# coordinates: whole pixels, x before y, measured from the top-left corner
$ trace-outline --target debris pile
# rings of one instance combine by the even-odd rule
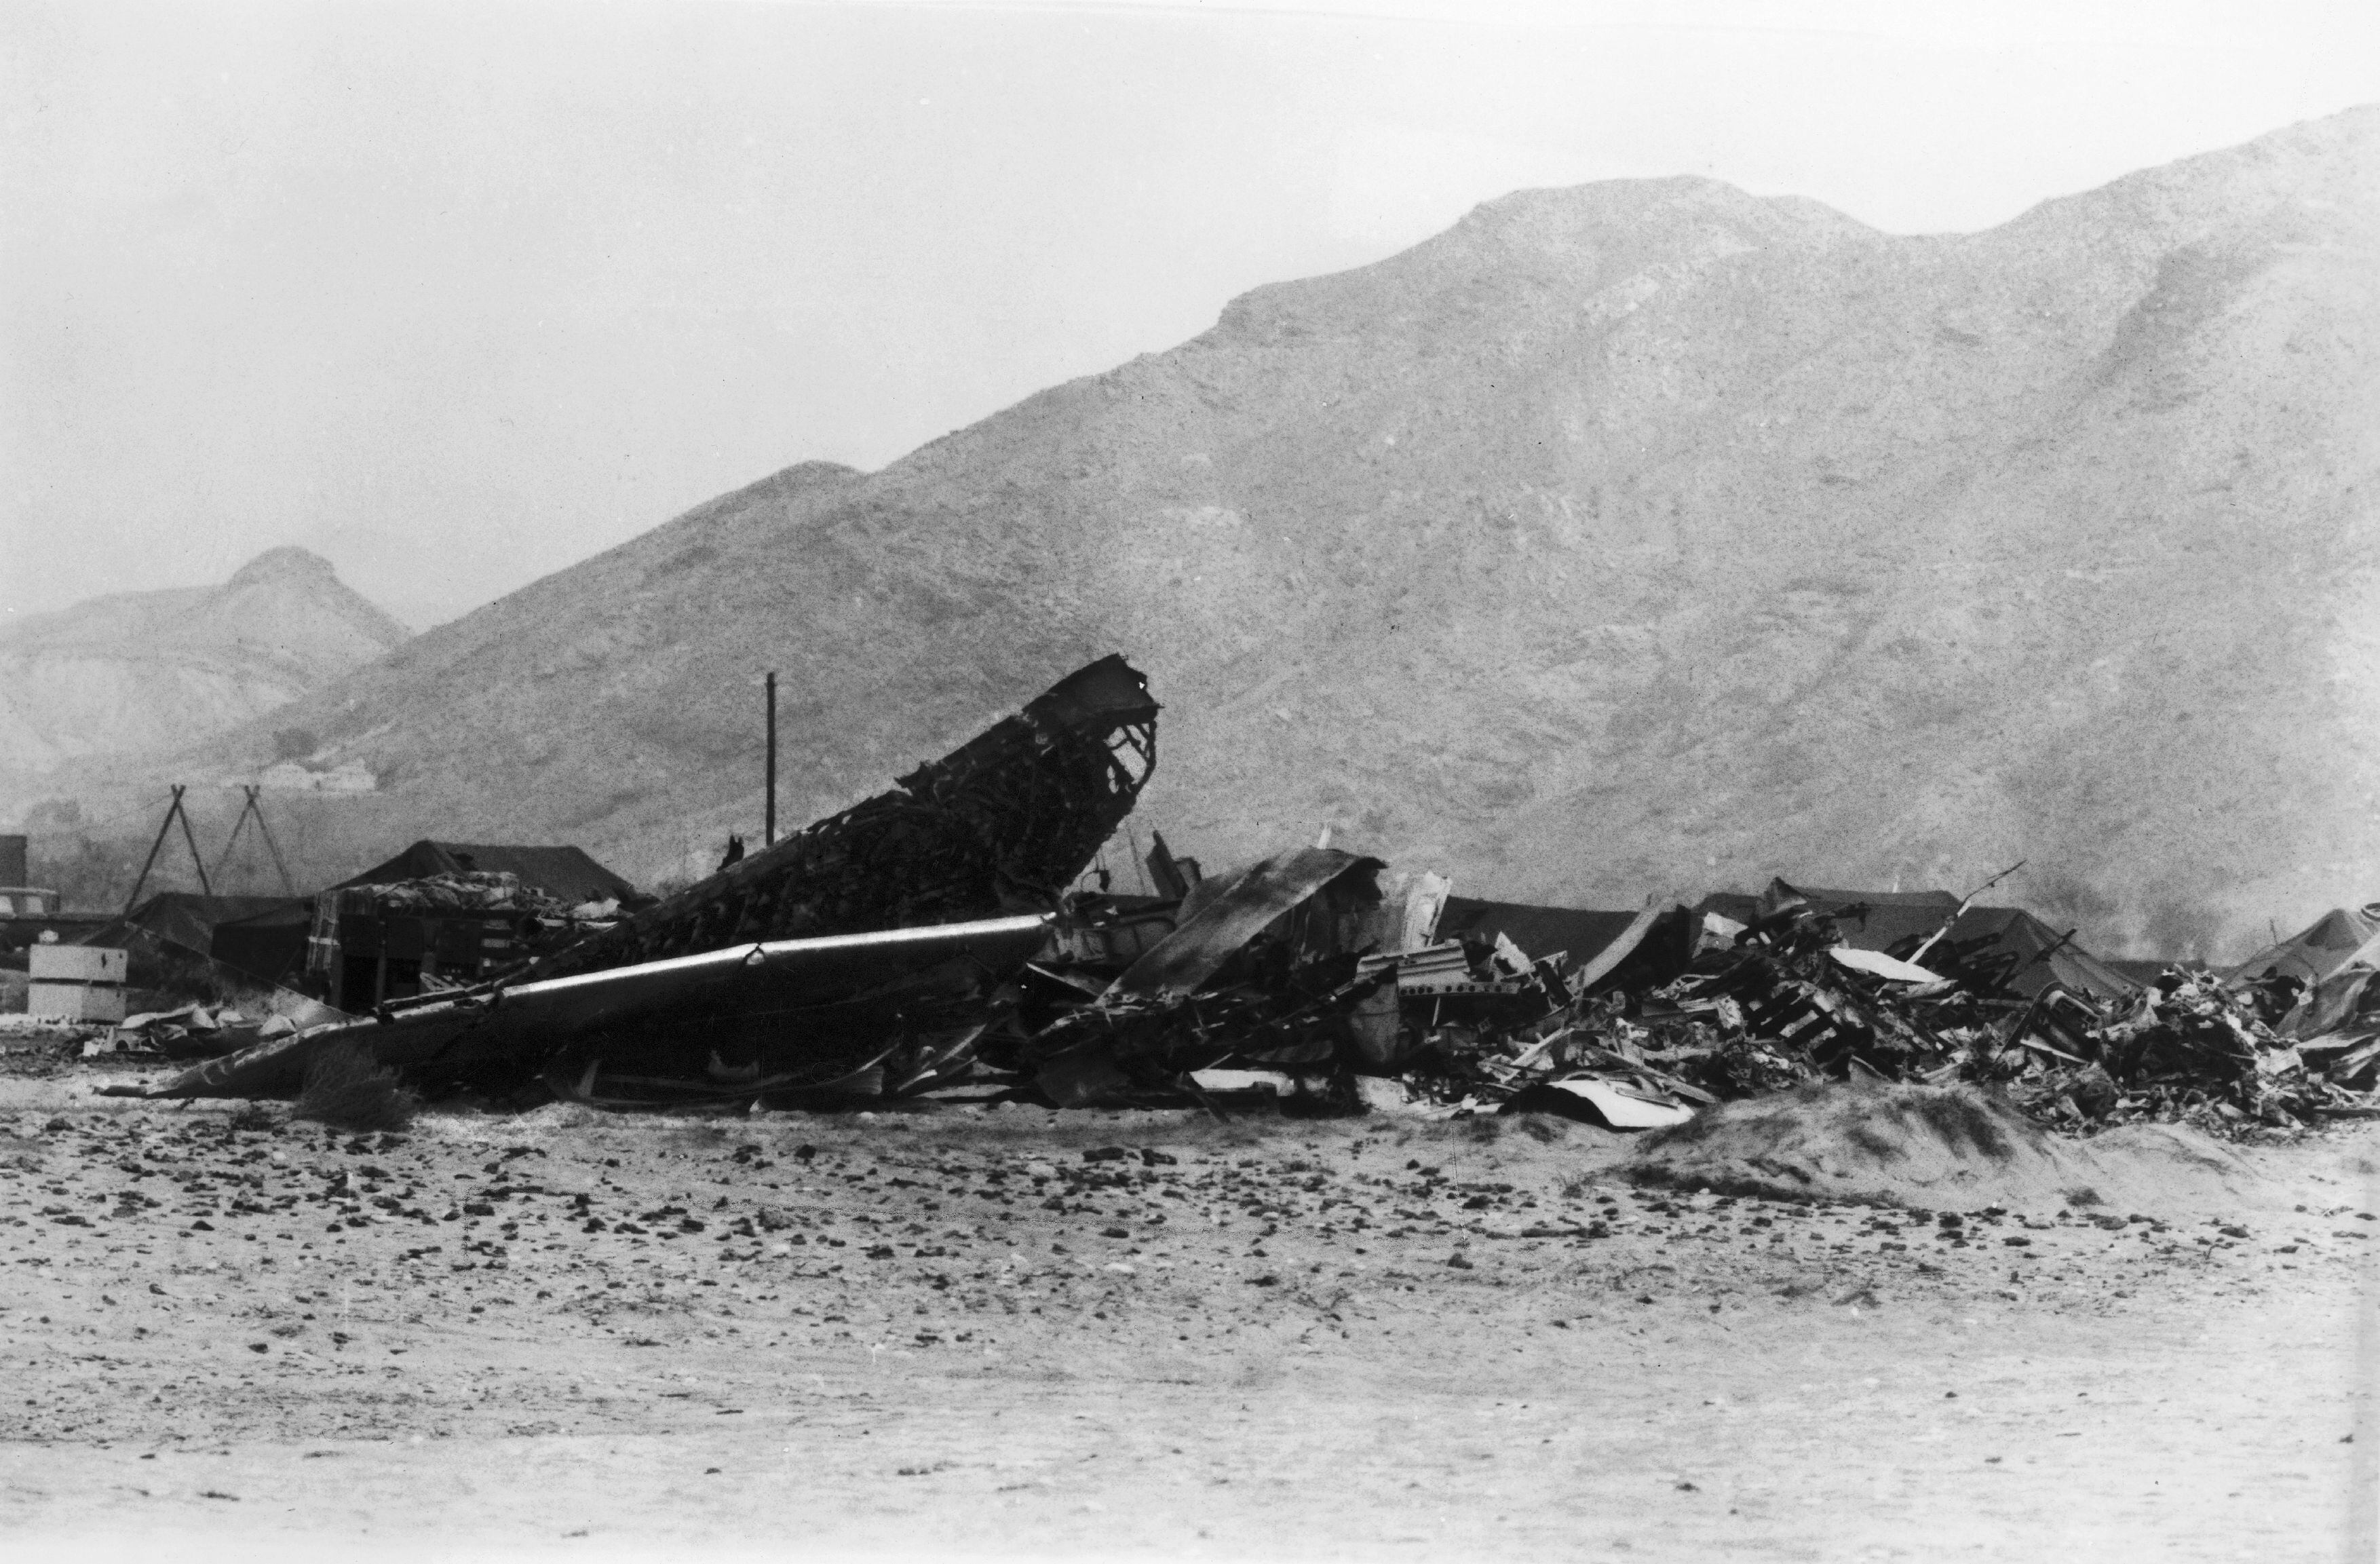
[[[493,978],[375,1002],[372,1017],[284,1032],[194,1068],[152,1096],[291,1092],[323,1049],[361,1045],[414,1087],[471,1089],[520,1106],[558,1097],[605,1106],[812,1103],[931,1094],[1073,1107],[1199,1103],[1221,1112],[1233,1093],[1281,1081],[1316,1110],[1557,1113],[1621,1131],[1675,1126],[1710,1107],[1834,1079],[1990,1086],[2036,1122],[2079,1130],[2143,1119],[2180,1120],[2234,1135],[2380,1111],[2380,915],[2317,963],[2305,952],[2228,976],[2172,969],[2145,988],[2025,913],[1934,892],[1805,892],[1779,879],[1763,893],[1617,914],[1453,903],[1449,880],[1318,843],[1210,878],[1153,837],[1150,897],[1120,894],[1095,861],[1153,774],[1158,708],[1140,674],[1113,656],[1087,666],[939,762],[672,897],[529,955]],[[340,892],[421,912],[510,912],[567,921],[574,913],[505,875],[466,872]],[[141,1019],[153,1046],[199,1051],[226,1033],[222,1016],[188,1012]]]
[[[2315,1050],[2282,1036],[2273,1023],[2289,998],[2271,985],[2234,984],[2205,972],[2171,971],[2130,1000],[2106,999],[2052,983],[2025,997],[2010,970],[1986,980],[1951,951],[1942,964],[1959,976],[1839,943],[1838,914],[1791,905],[1746,927],[1706,914],[1685,974],[1646,988],[1585,997],[1521,1032],[1486,1040],[1463,1064],[1483,1097],[1504,1094],[1524,1111],[1545,1103],[1536,1086],[1585,1078],[1629,1086],[1678,1106],[1747,1098],[1828,1078],[1993,1085],[2036,1121],[2081,1130],[2142,1120],[2180,1121],[2233,1135],[2257,1124],[2290,1130],[2322,1118],[2374,1112],[2366,1086],[2380,1053],[2366,1035]],[[1537,1040],[1516,1056],[1516,1041]]]
[[[1779,885],[1750,924],[1680,907],[1649,910],[1583,965],[1523,951],[1510,939],[1420,940],[1392,954],[1378,948],[1406,910],[1378,896],[1379,861],[1311,848],[1258,864],[1185,913],[1176,930],[1117,974],[1085,960],[1028,969],[1050,988],[1040,1015],[1022,1007],[1014,1041],[979,1054],[980,1073],[1061,1107],[1205,1100],[1204,1084],[1271,1069],[1300,1076],[1394,1075],[1396,1094],[1350,1087],[1335,1097],[1430,1112],[1550,1112],[1622,1131],[1678,1124],[1703,1108],[1834,1079],[1991,1085],[2036,1122],[2082,1131],[2143,1120],[2186,1121],[2224,1135],[2380,1111],[2367,1089],[2380,1071],[2380,1004],[2363,1014],[2367,1029],[2305,1044],[2284,1035],[2277,1018],[2313,1016],[2287,978],[2238,982],[2176,968],[2146,988],[2040,975],[2071,936],[2035,941],[2029,955],[1947,938],[1950,924],[1895,952],[1855,948],[1842,938],[1866,909],[1815,906]],[[2054,971],[2113,974],[2087,958]]]
[[[1329,1069],[1341,1061],[1379,1062],[1392,1041],[1396,1024],[1392,964],[1363,959],[1374,944],[1384,903],[1375,879],[1382,862],[1319,846],[1266,859],[1225,881],[1204,881],[1183,902],[1180,925],[1101,987],[1098,959],[1032,969],[1046,986],[1043,1022],[986,1061],[1007,1066],[1059,1106],[1180,1097],[1197,1089],[1183,1077],[1228,1062]]]

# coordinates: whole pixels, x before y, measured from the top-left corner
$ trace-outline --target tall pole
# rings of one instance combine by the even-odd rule
[[[173,789],[173,800],[161,821],[160,829],[128,900],[122,915],[128,917],[137,904],[149,875],[171,829],[179,805],[181,787],[176,784]]]
[[[766,784],[764,823],[764,846],[773,845],[775,834],[777,771],[777,673],[771,670],[766,676]]]
[[[215,879],[225,878],[225,871],[247,822],[249,813],[255,806],[254,790],[250,788],[247,798],[219,855],[214,872]]]
[[[183,833],[200,884],[202,895],[212,898],[212,892],[190,820],[183,803],[184,787],[176,784],[174,788],[175,801],[172,808],[179,817]]]
[[[183,801],[184,784],[173,784],[171,800],[158,833],[125,907],[124,915],[128,917],[135,908],[159,852],[176,822],[179,822],[204,895],[212,896],[208,876]]]
[[[259,830],[271,854],[286,896],[295,899],[297,895],[292,879],[277,844],[261,812],[259,797],[261,787],[251,785],[247,788],[249,808],[253,813]]]

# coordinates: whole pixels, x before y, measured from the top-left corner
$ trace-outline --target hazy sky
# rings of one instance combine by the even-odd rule
[[[1250,285],[1363,263],[1415,242],[1511,188],[1689,172],[1818,199],[1893,232],[1972,230],[2122,174],[2380,97],[2380,4],[2353,3],[1849,4],[1122,6],[820,6],[780,4],[10,4],[0,33],[0,619],[108,591],[214,581],[265,547],[298,541],[416,625],[455,614],[798,459],[872,467],[1048,385],[1193,336]]]

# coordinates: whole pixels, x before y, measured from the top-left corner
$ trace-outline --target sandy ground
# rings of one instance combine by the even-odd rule
[[[102,1100],[78,1076],[0,1082],[0,1540],[14,1557],[525,1557],[953,1556],[1438,1558],[2374,1558],[2375,1330],[2368,1252],[2380,1244],[2379,1131],[2346,1132],[2253,1153],[2262,1187],[2240,1212],[2012,1210],[1945,1227],[1937,1216],[1640,1191],[1618,1177],[1619,1136],[1544,1121],[1278,1121],[1006,1109],[728,1119],[427,1115],[403,1138],[233,1128],[232,1108]]]

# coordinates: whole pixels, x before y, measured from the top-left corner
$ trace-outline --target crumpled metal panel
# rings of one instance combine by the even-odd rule
[[[1265,859],[1239,874],[1170,935],[1118,977],[1109,992],[1110,999],[1172,999],[1196,991],[1230,959],[1278,920],[1311,903],[1326,890],[1345,881],[1344,905],[1321,908],[1324,917],[1344,916],[1379,903],[1373,878],[1384,865],[1378,860],[1328,848],[1303,848]],[[1314,942],[1327,952],[1344,948],[1335,937]]]

